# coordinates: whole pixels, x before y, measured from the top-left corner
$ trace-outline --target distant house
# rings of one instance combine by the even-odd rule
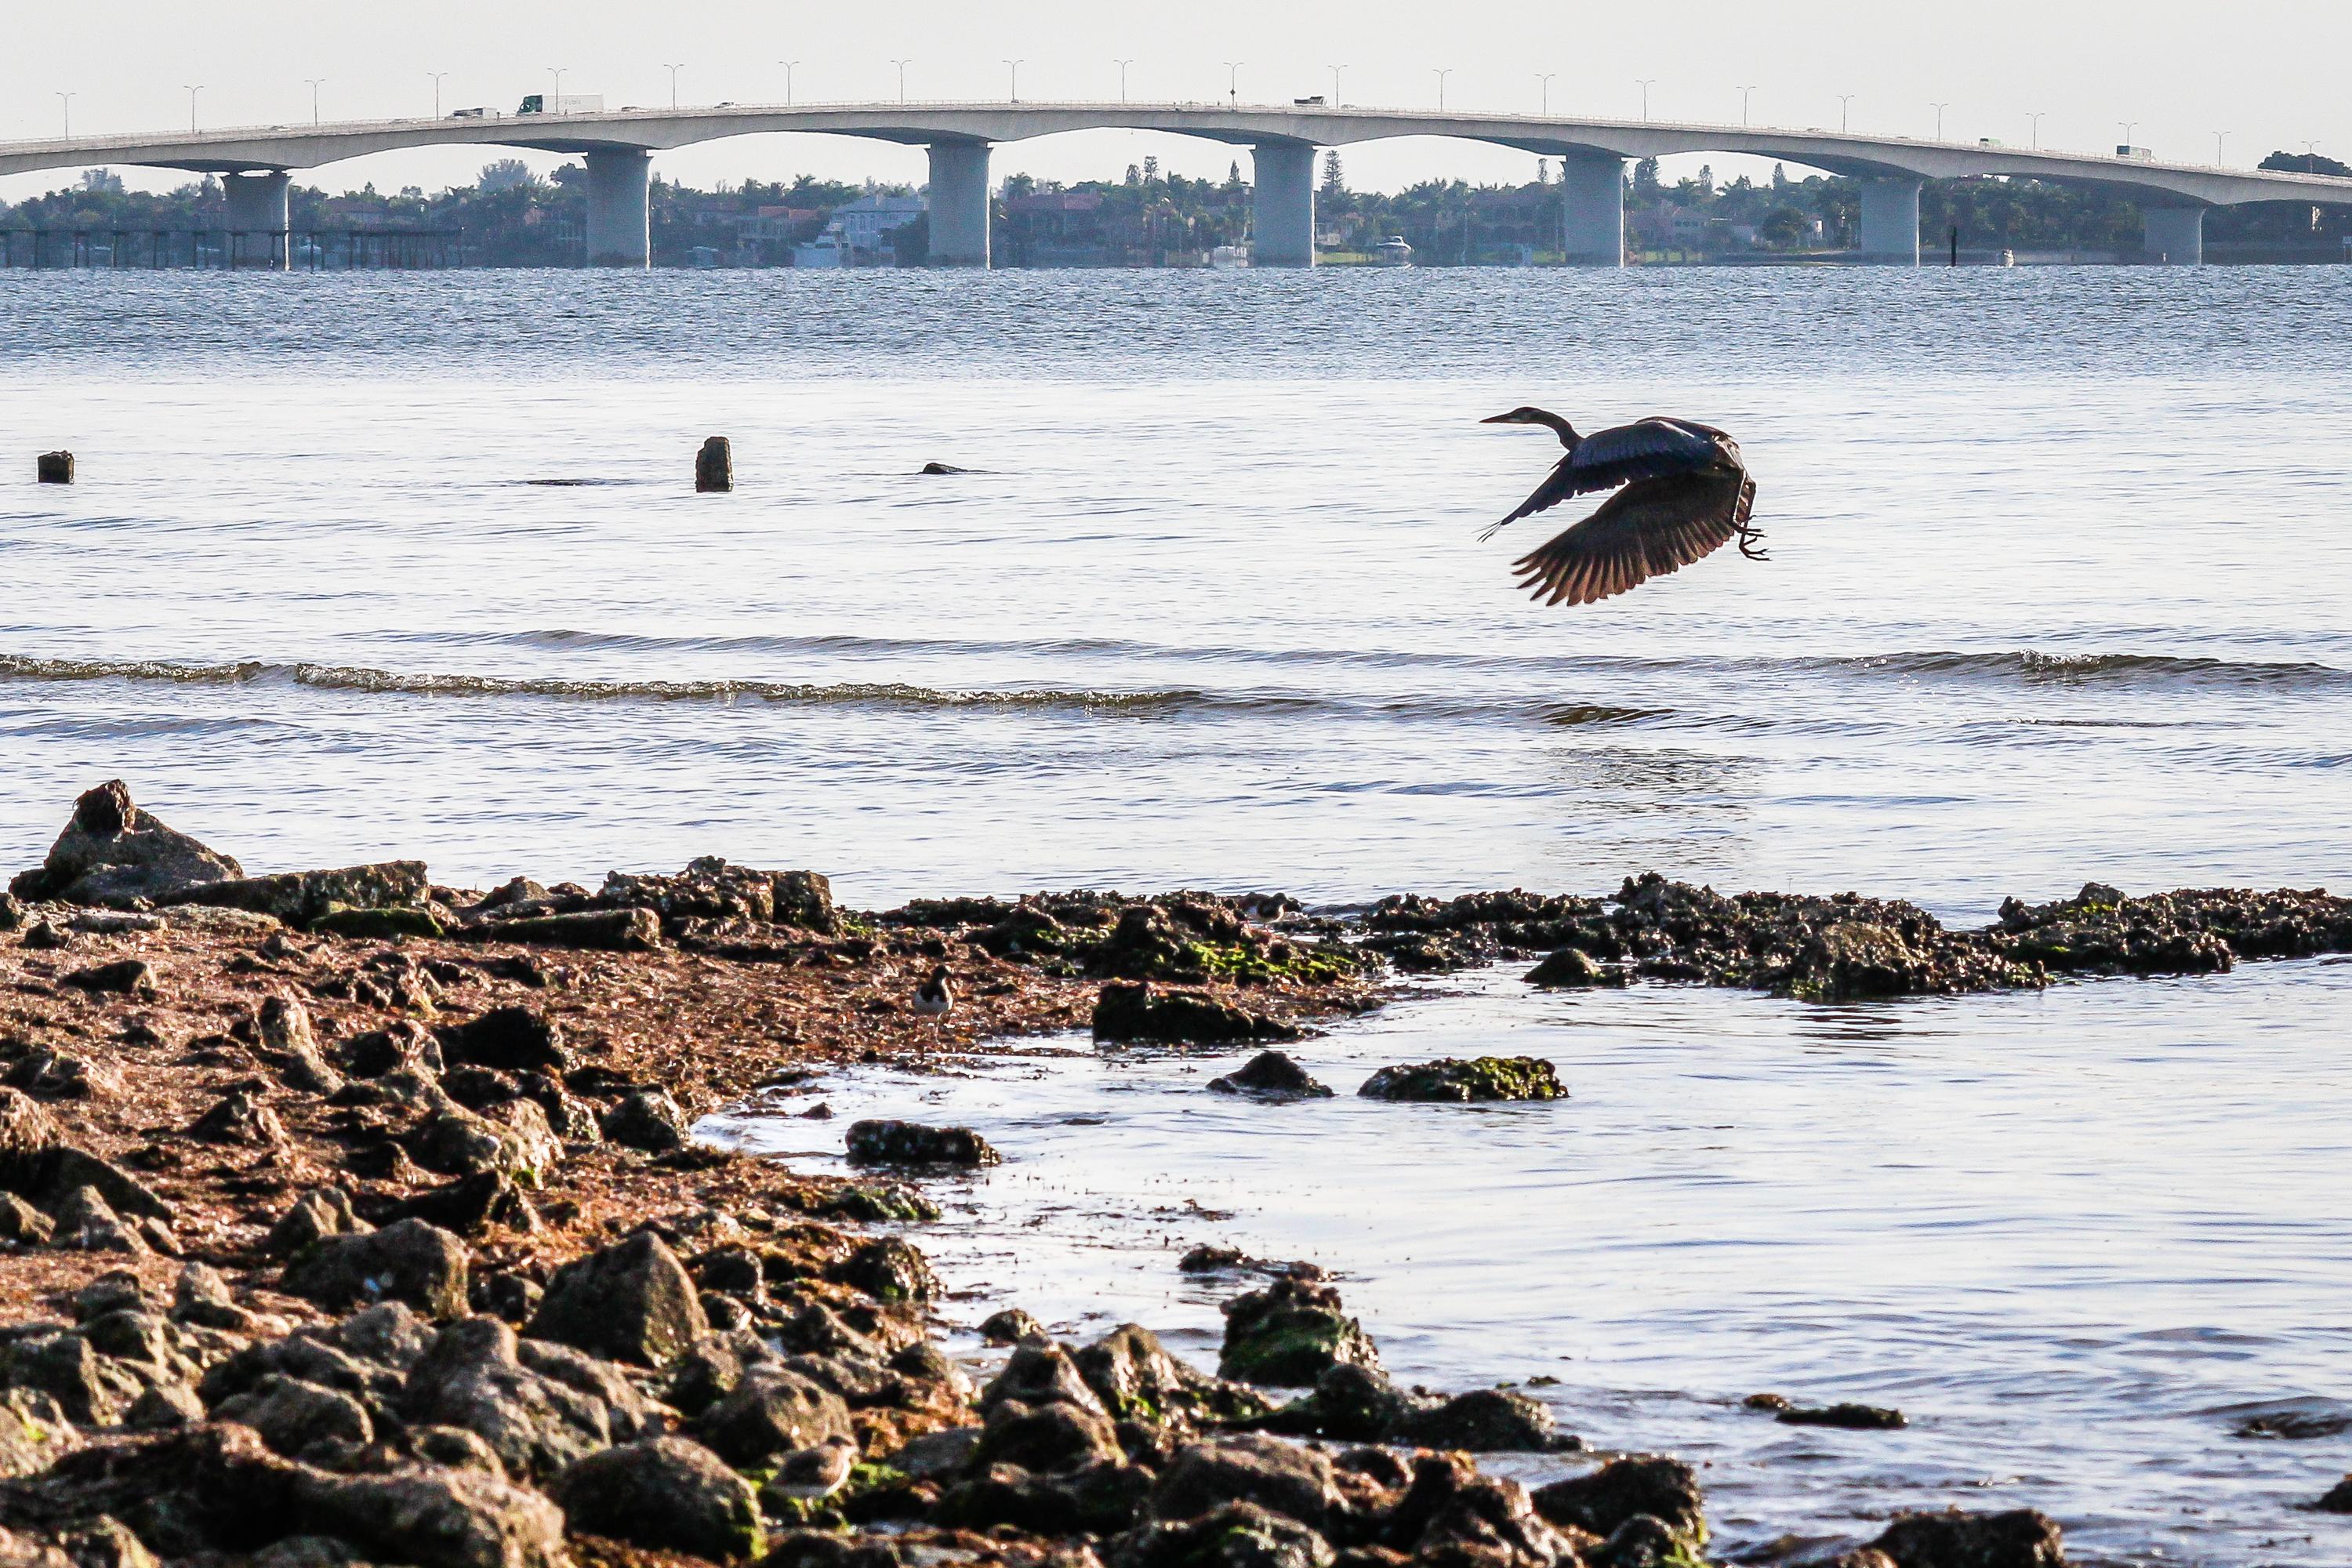
[[[851,251],[861,254],[877,253],[887,248],[887,235],[923,216],[927,205],[921,197],[868,194],[835,210],[827,231],[837,234]]]

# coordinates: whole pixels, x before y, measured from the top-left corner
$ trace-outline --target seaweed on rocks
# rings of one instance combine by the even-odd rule
[[[1375,1071],[1357,1091],[1360,1097],[1382,1100],[1454,1103],[1545,1100],[1568,1098],[1551,1062],[1541,1058],[1486,1057],[1469,1059],[1444,1058],[1420,1064],[1384,1067]]]
[[[1378,1352],[1359,1321],[1345,1313],[1339,1291],[1326,1284],[1283,1277],[1265,1289],[1228,1300],[1223,1308],[1225,1323],[1219,1368],[1221,1375],[1238,1381],[1278,1386],[1307,1386],[1337,1365],[1380,1369]]]

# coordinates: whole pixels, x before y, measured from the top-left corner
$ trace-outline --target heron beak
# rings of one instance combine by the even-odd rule
[[[1515,423],[1518,422],[1515,414],[1507,414],[1491,416],[1482,419],[1480,423],[1490,424]]]

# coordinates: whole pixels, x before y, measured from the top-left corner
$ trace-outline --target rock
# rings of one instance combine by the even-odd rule
[[[1940,1513],[1901,1514],[1870,1546],[1886,1554],[1898,1568],[2063,1568],[2065,1562],[2060,1529],[2054,1521],[2035,1510],[2022,1509],[1990,1513],[1973,1513],[1954,1510]]]
[[[172,1317],[175,1321],[235,1332],[251,1331],[254,1316],[235,1304],[226,1279],[215,1268],[201,1262],[192,1261],[184,1264],[175,1285]]]
[[[1378,1353],[1356,1320],[1344,1315],[1339,1293],[1328,1286],[1283,1278],[1265,1290],[1244,1295],[1223,1304],[1226,1321],[1219,1370],[1225,1378],[1276,1386],[1307,1386],[1335,1365],[1349,1364],[1379,1370]]]
[[[349,1194],[340,1187],[316,1188],[300,1195],[290,1209],[276,1222],[265,1243],[266,1250],[275,1257],[292,1257],[321,1238],[366,1233],[375,1228],[355,1215]]]
[[[1039,1476],[1013,1465],[990,1465],[948,1489],[929,1512],[934,1521],[950,1528],[971,1531],[1003,1529],[1036,1535],[1059,1536],[1102,1533],[1128,1529],[1139,1519],[1150,1473],[1139,1467],[1110,1461],[1099,1461],[1062,1474]]]
[[[984,1427],[974,1426],[943,1429],[912,1439],[898,1453],[889,1456],[886,1463],[916,1481],[942,1479],[969,1468]]]
[[[1155,991],[1149,981],[1107,984],[1100,989],[1092,1018],[1092,1033],[1098,1041],[1126,1043],[1215,1044],[1259,1040],[1297,1040],[1305,1032],[1292,1025],[1215,1000],[1203,993],[1190,991]]]
[[[413,1217],[376,1231],[324,1237],[297,1255],[285,1270],[281,1288],[341,1311],[386,1300],[406,1301],[428,1317],[438,1320],[462,1316],[468,1309],[468,1255],[458,1237]]]
[[[142,1393],[124,1415],[123,1425],[134,1432],[168,1430],[198,1424],[207,1419],[208,1412],[195,1390],[185,1384],[161,1384]]]
[[[1244,1502],[1231,1504],[1189,1521],[1150,1522],[1110,1542],[1104,1558],[1110,1568],[1331,1568],[1336,1556],[1328,1542],[1320,1533],[1292,1519]]]
[[[257,1052],[289,1089],[324,1096],[334,1094],[345,1085],[342,1075],[328,1065],[320,1051],[310,1015],[301,1003],[286,995],[273,995],[264,998],[256,1016]]]
[[[895,1182],[878,1182],[840,1187],[820,1197],[807,1212],[824,1217],[845,1218],[868,1224],[929,1222],[942,1217],[940,1206],[909,1184]]]
[[[765,1545],[758,1500],[754,1488],[699,1445],[675,1437],[660,1437],[616,1447],[576,1462],[557,1477],[549,1490],[562,1507],[569,1530],[612,1538],[647,1549],[677,1551],[718,1561],[757,1556]]]
[[[396,942],[409,938],[439,939],[448,932],[437,911],[428,907],[398,907],[362,909],[330,902],[323,910],[307,922],[305,929],[311,932],[359,941]]]
[[[1526,1395],[1507,1390],[1488,1389],[1462,1393],[1432,1408],[1401,1411],[1384,1436],[1385,1440],[1407,1442],[1422,1447],[1480,1452],[1545,1452],[1572,1450],[1581,1446],[1576,1438],[1556,1433],[1554,1417],[1548,1407]]]
[[[126,785],[111,781],[79,797],[72,820],[51,847],[41,868],[17,875],[8,889],[15,897],[32,900],[55,900],[75,904],[124,907],[142,900],[160,902],[173,893],[243,876],[241,866],[134,806]]]
[[[431,1463],[453,1468],[472,1470],[501,1479],[507,1479],[505,1468],[496,1450],[476,1433],[461,1427],[436,1425],[423,1425],[408,1429],[409,1443],[420,1458]]]
[[[224,1400],[214,1410],[215,1419],[240,1422],[257,1430],[269,1448],[293,1458],[337,1448],[353,1452],[373,1440],[374,1427],[364,1406],[348,1394],[310,1384],[294,1378],[273,1374],[263,1379],[254,1391]]]
[[[938,1164],[980,1167],[1001,1163],[1002,1156],[978,1133],[967,1128],[935,1128],[904,1121],[866,1120],[852,1123],[845,1139],[848,1161],[853,1164]]]
[[[739,1384],[704,1411],[692,1425],[694,1436],[738,1468],[756,1467],[784,1454],[811,1447],[831,1436],[854,1436],[848,1407],[839,1394],[789,1369],[771,1363],[747,1367]]]
[[[490,1318],[469,1318],[446,1326],[408,1372],[401,1399],[402,1411],[411,1421],[469,1430],[494,1452],[508,1474],[518,1478],[551,1476],[582,1458],[644,1434],[641,1401],[535,1352],[540,1366],[572,1373],[576,1383],[525,1363],[522,1342],[509,1325]]]
[[[2352,1513],[2352,1474],[2347,1474],[2317,1500],[2313,1506],[2319,1510],[2333,1513]]]
[[[463,928],[453,935],[471,942],[499,942],[559,948],[625,952],[653,952],[662,947],[661,921],[648,909],[594,910],[520,918],[488,920]]]
[[[440,1029],[439,1039],[445,1059],[451,1064],[460,1063],[518,1073],[537,1071],[560,1076],[571,1070],[572,1058],[564,1045],[562,1028],[541,1011],[523,1005],[510,1005],[488,1011],[464,1024]]]
[[[14,931],[23,926],[26,921],[25,907],[19,900],[8,892],[0,891],[0,932]]]
[[[1785,1396],[1773,1393],[1761,1393],[1746,1396],[1742,1401],[1742,1406],[1749,1410],[1770,1413],[1776,1413],[1792,1408],[1791,1402]]]
[[[1625,1521],[1606,1541],[1585,1554],[1592,1568],[1682,1568],[1693,1560],[1664,1521],[1646,1514],[1637,1514]]]
[[[445,1062],[437,1041],[416,1021],[403,1018],[385,1028],[355,1035],[341,1048],[340,1058],[343,1068],[356,1078],[373,1079],[404,1071],[433,1078],[444,1071]]]
[[[1180,1450],[1153,1489],[1150,1511],[1163,1521],[1195,1518],[1234,1501],[1249,1502],[1320,1531],[1342,1505],[1328,1457],[1318,1450],[1269,1436],[1240,1436],[1190,1445]]]
[[[1022,1309],[1013,1308],[998,1311],[982,1321],[978,1330],[985,1342],[992,1345],[1013,1344],[1048,1337],[1043,1325],[1031,1314]]]
[[[5,1132],[0,1132],[0,1183],[60,1220],[63,1206],[80,1188],[94,1190],[107,1208],[127,1219],[170,1221],[173,1213],[171,1206],[136,1178],[109,1162],[68,1144],[56,1144],[22,1159],[9,1157],[5,1145]],[[0,1097],[16,1094],[15,1090],[0,1089]]]
[[[387,1221],[415,1217],[463,1237],[478,1237],[494,1226],[526,1234],[539,1228],[539,1215],[520,1186],[504,1172],[486,1169],[402,1201],[386,1214]]]
[[[213,881],[155,898],[156,904],[195,904],[237,910],[270,916],[290,926],[302,927],[348,910],[421,910],[430,897],[430,882],[423,861],[401,860],[335,868]]]
[[[1034,1406],[1052,1403],[1066,1403],[1108,1417],[1100,1398],[1087,1382],[1070,1354],[1062,1346],[1049,1342],[1019,1344],[981,1394],[980,1406],[985,1412],[1008,1400]]]
[[[1694,1553],[1704,1546],[1707,1536],[1702,1497],[1691,1468],[1680,1460],[1656,1456],[1630,1456],[1610,1461],[1597,1470],[1538,1488],[1530,1496],[1535,1509],[1553,1524],[1583,1530],[1605,1539],[1633,1516],[1643,1513],[1662,1520]]]
[[[1590,1539],[1557,1530],[1533,1507],[1528,1491],[1515,1479],[1481,1475],[1465,1454],[1422,1454],[1413,1458],[1412,1481],[1381,1526],[1383,1543],[1395,1550],[1412,1551],[1422,1563],[1478,1563],[1489,1568],[1537,1568],[1579,1561],[1578,1542]]]
[[[32,1246],[46,1245],[54,1236],[55,1225],[50,1218],[12,1193],[0,1193],[0,1240]]]
[[[404,1141],[408,1152],[420,1165],[444,1174],[462,1176],[485,1172],[499,1173],[535,1187],[562,1157],[562,1149],[539,1106],[530,1101],[516,1101],[499,1107],[495,1117],[470,1111],[447,1100]]]
[[[69,936],[48,920],[36,920],[26,927],[20,942],[25,949],[37,951],[54,951],[65,949],[71,944]]]
[[[280,1119],[250,1089],[239,1088],[231,1089],[188,1129],[189,1135],[205,1142],[273,1149],[286,1143],[288,1135]]]
[[[1360,1097],[1393,1101],[1438,1102],[1477,1102],[1556,1100],[1568,1097],[1550,1061],[1539,1058],[1487,1057],[1466,1060],[1447,1058],[1417,1065],[1384,1067],[1374,1073],[1358,1091]]]
[[[151,1249],[136,1227],[123,1221],[95,1186],[85,1185],[73,1188],[49,1210],[56,1224],[51,1244],[60,1247],[94,1251],[124,1252],[139,1256]]]
[[[477,1470],[416,1469],[383,1476],[329,1476],[305,1470],[295,1489],[297,1517],[320,1532],[338,1538],[384,1562],[416,1564],[418,1568],[568,1568],[562,1513],[553,1501]]]
[[[1122,1463],[1125,1457],[1111,1420],[1098,1410],[1058,1401],[1033,1405],[1005,1398],[989,1408],[974,1459],[976,1465],[1008,1465],[1036,1473],[1066,1472],[1092,1463]]]
[[[1213,1091],[1279,1101],[1310,1098],[1331,1098],[1334,1091],[1315,1079],[1291,1058],[1279,1051],[1262,1052],[1238,1071],[1212,1080],[1207,1087]]]
[[[1778,1412],[1777,1420],[1783,1425],[1833,1427],[1854,1430],[1881,1430],[1903,1428],[1908,1424],[1900,1410],[1852,1403],[1841,1403],[1823,1407],[1791,1406]]]
[[[124,1087],[121,1077],[110,1068],[78,1056],[56,1052],[44,1047],[33,1050],[8,1070],[5,1081],[41,1100],[113,1099],[121,1097]]]
[[[629,1092],[601,1118],[603,1138],[613,1142],[657,1153],[681,1149],[688,1142],[688,1117],[666,1089],[653,1089]]]
[[[152,1000],[158,991],[153,970],[142,960],[126,959],[117,962],[78,969],[63,976],[60,984],[95,994],[117,994]]]
[[[1311,1436],[1366,1444],[1385,1441],[1412,1414],[1433,1408],[1435,1401],[1420,1401],[1398,1389],[1375,1368],[1342,1363],[1326,1370],[1315,1382],[1313,1392],[1252,1423],[1256,1429],[1295,1436]]]
[[[73,1424],[85,1427],[114,1426],[145,1389],[138,1377],[112,1358],[100,1354],[81,1333],[58,1331],[30,1334],[0,1349],[0,1385],[47,1394]]]
[[[1625,985],[1629,978],[1621,971],[1605,969],[1580,949],[1563,948],[1549,954],[1524,976],[1528,984],[1543,988],[1588,988]]]
[[[1232,1423],[1264,1416],[1272,1409],[1267,1401],[1245,1387],[1203,1375],[1171,1354],[1153,1332],[1135,1324],[1125,1324],[1076,1352],[1070,1359],[1086,1384],[1113,1418],[1139,1421],[1153,1426]]]
[[[553,1277],[530,1330],[532,1336],[568,1344],[605,1358],[651,1367],[666,1365],[707,1331],[708,1322],[691,1279],[670,1248],[652,1232],[640,1232],[624,1241],[563,1266]]]
[[[828,933],[837,931],[838,923],[827,878],[809,871],[770,872],[732,865],[717,856],[696,858],[676,876],[610,874],[595,899],[603,905],[647,910],[658,915],[663,930],[679,935],[698,923],[741,921],[788,926]]]
[[[939,1282],[920,1251],[900,1238],[885,1237],[865,1243],[831,1271],[832,1277],[888,1305],[926,1301],[940,1294]]]

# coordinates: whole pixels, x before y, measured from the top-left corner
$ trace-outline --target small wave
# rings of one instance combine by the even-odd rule
[[[2330,689],[2352,686],[2352,672],[2313,662],[2227,660],[2216,658],[2126,653],[2052,653],[2028,649],[2000,652],[1907,652],[1832,660],[1834,666],[1862,671],[1885,670],[1907,674],[1982,675],[2049,684],[2142,686],[2173,684],[2236,686],[2280,689]]]
[[[0,679],[34,681],[123,680],[206,686],[288,684],[332,690],[426,696],[539,697],[597,700],[709,701],[754,700],[782,704],[841,704],[952,709],[1073,709],[1089,711],[1147,712],[1236,706],[1313,705],[1307,699],[1221,698],[1200,690],[943,689],[894,682],[800,683],[755,679],[604,680],[394,671],[366,667],[258,661],[200,664],[150,660],[81,660],[0,656]]]

